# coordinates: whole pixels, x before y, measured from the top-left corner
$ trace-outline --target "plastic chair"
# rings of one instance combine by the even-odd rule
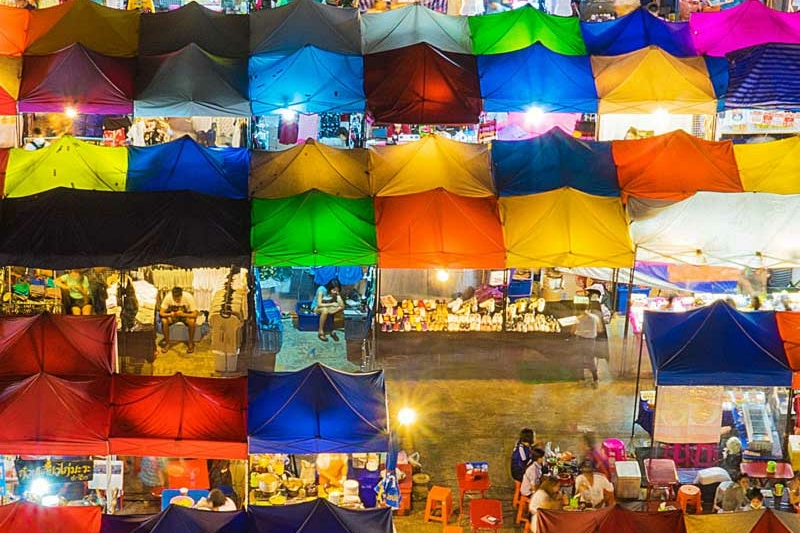
[[[605,439],[602,444],[602,448],[608,458],[612,458],[616,461],[626,461],[626,448],[624,442],[618,439]]]
[[[529,513],[529,507],[530,499],[528,496],[520,495],[515,521],[516,524],[522,523],[526,521]]]
[[[433,486],[430,490],[428,494],[424,516],[424,522],[435,521],[439,521],[446,525],[453,511],[453,504],[452,493],[449,488],[438,486]],[[435,515],[432,513],[437,510],[441,510],[441,515]]]
[[[695,452],[692,461],[694,468],[707,468],[716,466],[719,460],[719,447],[714,444],[697,444],[695,447]]]
[[[677,506],[685,513],[688,506],[690,505],[694,505],[696,510],[696,514],[702,514],[702,504],[701,491],[697,486],[691,485],[682,485],[678,491],[677,498]]]
[[[488,473],[482,476],[478,479],[467,479],[467,463],[460,463],[456,465],[456,473],[459,496],[459,522],[464,511],[464,496],[470,493],[479,493],[481,498],[486,498],[486,493],[491,487],[491,485]]]
[[[515,480],[514,495],[513,493],[512,504],[515,509],[518,505],[520,500],[521,493],[520,495],[521,483],[521,482]]]

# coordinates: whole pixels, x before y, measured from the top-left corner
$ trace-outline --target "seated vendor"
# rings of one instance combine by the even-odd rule
[[[322,342],[327,342],[327,337],[324,331],[325,324],[329,316],[338,314],[344,311],[344,303],[341,294],[341,285],[337,279],[332,279],[326,284],[321,286],[317,289],[312,307],[314,313],[319,315],[318,337]],[[331,335],[334,341],[338,341],[339,338],[336,332],[332,330]]]
[[[198,310],[194,299],[192,295],[188,293],[184,293],[180,287],[174,287],[171,292],[165,296],[161,303],[160,314],[162,321],[162,328],[163,338],[159,345],[163,353],[166,353],[170,344],[169,329],[171,325],[180,322],[184,323],[188,329],[187,353],[193,353],[195,348],[194,339]]]
[[[210,491],[207,497],[202,498],[194,507],[198,509],[223,512],[228,511],[236,511],[237,507],[234,501],[230,498],[226,497],[224,493],[219,489],[214,488]]]
[[[348,458],[346,454],[319,454],[316,463],[319,481],[319,485],[328,488],[336,488],[341,489],[347,476],[347,466]]]
[[[597,508],[607,506],[611,506],[615,505],[614,489],[613,485],[604,475],[597,472],[594,465],[591,461],[583,461],[580,466],[581,474],[576,477],[575,482],[575,493],[580,496],[580,501],[589,507]]]
[[[89,296],[89,279],[79,270],[74,269],[54,280],[55,285],[65,291],[68,301],[65,301],[65,307],[74,315],[88,315],[92,314],[92,303]]]

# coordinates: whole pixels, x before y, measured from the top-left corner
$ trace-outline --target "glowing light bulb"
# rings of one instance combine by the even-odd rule
[[[78,113],[78,111],[73,107],[69,106],[65,108],[65,114],[68,118],[73,119],[77,117]]]
[[[449,273],[447,270],[443,269],[438,269],[436,272],[436,277],[437,281],[441,282],[445,282],[449,280]]]
[[[398,413],[397,417],[399,424],[404,426],[408,426],[412,424],[416,421],[417,417],[416,411],[407,407],[403,407]]]
[[[544,121],[545,115],[544,111],[540,108],[536,106],[532,106],[525,112],[525,118],[526,124],[534,126],[540,126]]]

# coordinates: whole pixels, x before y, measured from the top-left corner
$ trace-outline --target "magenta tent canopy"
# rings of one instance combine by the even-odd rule
[[[692,13],[690,20],[690,27],[697,52],[702,55],[722,57],[730,52],[752,46],[770,43],[800,44],[800,13],[788,13],[774,10],[764,5],[758,0],[748,0],[733,8],[716,12]]]

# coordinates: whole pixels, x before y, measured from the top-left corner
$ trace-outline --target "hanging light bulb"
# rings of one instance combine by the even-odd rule
[[[450,276],[448,271],[444,269],[437,269],[436,274],[436,280],[443,283],[448,281]]]
[[[525,114],[525,121],[527,125],[534,126],[540,126],[544,122],[545,116],[545,112],[539,107],[534,105],[529,108],[528,109]]]
[[[71,106],[67,106],[64,112],[65,114],[68,118],[73,119],[77,117],[78,115],[78,110]]]

